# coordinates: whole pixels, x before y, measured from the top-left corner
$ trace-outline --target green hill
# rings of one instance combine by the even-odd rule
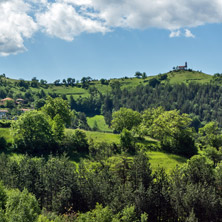
[[[95,87],[100,93],[105,94],[111,91],[111,86],[117,82],[120,84],[121,89],[128,88],[133,88],[139,85],[145,85],[150,84],[150,81],[154,79],[158,80],[162,84],[170,83],[171,84],[180,83],[184,83],[186,84],[191,82],[204,83],[209,83],[212,79],[212,75],[207,74],[197,71],[184,71],[171,71],[170,72],[153,76],[149,76],[143,79],[134,77],[133,78],[123,77],[125,78],[112,79],[108,80],[108,84],[103,84],[98,80],[94,80],[90,81],[88,87],[83,88],[81,83],[78,83],[73,86],[66,86],[63,84],[56,85],[52,84],[42,85],[39,82],[38,87],[29,87],[32,91],[37,92],[42,89],[47,93],[51,94],[55,93],[59,95],[65,95],[69,97],[71,94],[75,98],[82,97],[86,97],[90,95],[90,90]],[[0,85],[4,84],[11,87],[11,92],[24,94],[26,90],[22,87],[16,86],[20,80],[11,79],[3,76],[2,75]],[[31,85],[31,81],[24,81]]]

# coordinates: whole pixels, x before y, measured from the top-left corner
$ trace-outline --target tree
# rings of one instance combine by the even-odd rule
[[[31,81],[31,87],[36,88],[38,87],[39,81],[36,77],[33,77]]]
[[[59,86],[60,84],[60,79],[56,80],[55,79],[54,84],[55,86]]]
[[[54,99],[50,97],[48,97],[46,101],[46,103],[42,108],[41,110],[48,115],[49,115],[52,120],[54,119],[56,115],[59,115],[64,124],[65,124],[69,125],[71,120],[71,112],[68,101],[64,100],[60,97],[58,97]]]
[[[199,129],[199,137],[200,147],[202,148],[206,148],[207,146],[211,146],[216,148],[218,151],[220,146],[221,148],[222,144],[222,137],[221,132],[219,128],[219,126],[217,122],[208,122],[204,127],[200,128]]]
[[[147,77],[147,75],[144,71],[142,74],[142,79],[148,78]]]
[[[63,140],[62,139],[62,143],[63,149],[67,152],[72,153],[77,151],[78,152],[82,152],[82,153],[90,151],[88,149],[89,147],[87,138],[85,132],[77,129],[78,130],[72,131],[68,131],[66,132]]]
[[[21,149],[22,152],[34,153],[49,152],[50,152],[51,146],[53,144],[54,140],[50,123],[48,117],[43,113],[39,111],[30,111],[21,115],[17,121],[13,122],[11,126],[13,138],[14,138],[14,142],[18,149]]]
[[[135,77],[140,78],[144,75],[143,74],[139,72],[136,72],[135,75]]]
[[[141,114],[138,112],[131,109],[124,108],[120,108],[120,110],[113,113],[113,119],[111,123],[111,126],[115,131],[120,132],[125,128],[128,130],[130,130],[134,127],[136,127],[140,124],[141,120]]]
[[[149,108],[144,111],[143,110],[142,116],[142,120],[140,126],[139,125],[139,130],[140,130],[142,135],[149,135],[149,129],[152,125],[155,119],[157,119],[161,113],[162,114],[165,111],[163,107],[160,107],[156,108]]]
[[[183,155],[189,157],[197,153],[197,150],[194,144],[193,133],[192,129],[189,126],[192,120],[189,118],[187,114],[184,114],[180,115],[178,110],[173,110],[171,111],[166,111],[159,115],[153,122],[153,123],[149,129],[149,131],[150,135],[157,139],[159,139],[164,149],[169,152],[178,154]]]
[[[129,130],[128,130],[124,128],[121,133],[120,136],[120,144],[122,148],[125,152],[133,152],[131,153],[135,152],[135,145],[134,138]]]
[[[20,222],[34,222],[37,220],[38,216],[40,213],[40,209],[38,205],[38,201],[36,199],[34,195],[30,194],[27,190],[28,189],[24,189],[21,193],[19,190],[13,190],[9,192],[9,194],[6,206],[6,217],[8,221],[9,222],[15,222],[13,221]]]

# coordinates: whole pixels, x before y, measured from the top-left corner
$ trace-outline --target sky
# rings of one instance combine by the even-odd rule
[[[18,79],[30,80],[34,77],[52,82],[57,79],[62,79],[70,77],[79,80],[83,77],[89,76],[93,79],[131,77],[138,71],[153,75],[170,71],[174,66],[183,65],[187,60],[189,68],[202,71],[209,74],[222,73],[222,0],[103,0],[0,0],[0,73],[5,73],[7,77]]]

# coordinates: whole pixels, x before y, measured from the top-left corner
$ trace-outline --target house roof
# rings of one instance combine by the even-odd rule
[[[10,111],[6,110],[0,110],[0,113],[8,113]]]
[[[4,98],[6,99],[2,99],[1,101],[15,101],[11,98]]]
[[[31,111],[31,109],[19,109],[24,112],[29,111]]]

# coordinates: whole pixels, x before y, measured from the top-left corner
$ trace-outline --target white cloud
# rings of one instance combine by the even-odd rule
[[[104,33],[108,31],[108,30],[100,21],[84,16],[77,12],[75,8],[65,3],[54,3],[49,5],[47,10],[43,13],[39,13],[36,15],[38,24],[43,28],[44,32],[52,36],[55,36],[68,41],[72,41],[74,38],[76,36],[83,32],[94,33],[99,32]]]
[[[170,38],[182,36],[195,38],[189,29],[202,25],[214,23],[222,23],[222,0],[155,0],[0,0],[0,55],[16,54],[25,50],[24,40],[31,37],[37,31],[43,31],[49,35],[63,39],[71,42],[75,37],[83,32],[90,33],[105,33],[118,27],[120,28],[139,29],[156,28],[165,29],[170,31]],[[185,33],[180,31],[185,29]]]
[[[170,38],[179,37],[181,36],[181,31],[179,30],[175,31],[171,31],[171,32],[169,36]]]
[[[185,37],[191,38],[195,38],[195,35],[191,33],[193,32],[189,31],[191,30],[185,29]]]
[[[30,38],[37,28],[36,24],[31,17],[26,14],[29,10],[29,6],[22,1],[18,0],[5,1],[1,0],[0,3],[0,12],[1,10],[0,17],[0,55],[5,56],[12,54],[16,54],[20,52],[22,52],[26,50],[24,44],[24,38]]]

